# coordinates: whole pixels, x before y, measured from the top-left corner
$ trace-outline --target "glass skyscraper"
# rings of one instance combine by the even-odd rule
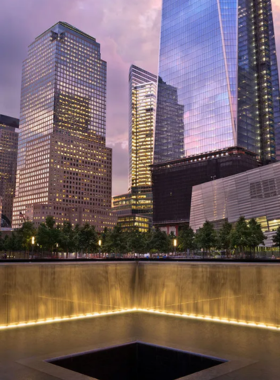
[[[156,113],[157,81],[157,76],[132,64],[129,73],[129,106],[130,110],[129,117],[129,190],[132,200],[132,207],[135,213],[141,213],[152,214],[152,200],[151,177],[150,165],[153,163],[154,147],[154,133]]]
[[[235,146],[240,146],[256,153],[263,163],[272,162],[280,158],[280,114],[279,85],[273,21],[270,0],[259,0],[252,2],[248,0],[202,0],[198,2],[194,0],[163,0],[159,70],[158,107],[155,135],[161,137],[155,139],[155,163],[166,161],[166,158],[174,159]],[[177,91],[177,102],[181,109],[175,118],[170,113],[168,107],[161,107],[161,98],[168,96],[161,82]],[[180,144],[180,132],[183,140],[183,150]],[[174,93],[169,92],[174,101]]]
[[[113,197],[113,207],[118,216],[118,223],[124,230],[136,228],[141,231],[147,231],[151,224],[151,219],[153,211],[153,202],[151,172],[150,167],[153,163],[154,157],[154,142],[156,111],[157,93],[157,76],[132,64],[129,71],[129,184],[128,193]]]
[[[12,220],[12,216],[13,200],[15,193],[16,172],[17,162],[18,138],[18,133],[19,121],[18,119],[3,115],[0,115],[0,198],[2,198],[2,224],[7,227],[11,225]],[[0,220],[1,223],[1,217]]]
[[[106,62],[101,59],[100,44],[92,37],[64,22],[59,22],[42,34],[29,46],[27,58],[23,64],[21,99],[19,145],[16,192],[13,211],[13,227],[19,227],[23,220],[29,219],[38,224],[43,221],[47,215],[53,215],[59,224],[69,219],[73,224],[87,222],[95,225],[100,230],[104,227],[112,227],[115,219],[111,213],[111,190],[112,150],[105,145],[106,113]]]
[[[154,130],[155,123],[156,109],[157,83],[157,79],[156,75],[150,73],[136,66],[132,65],[129,74],[129,97],[130,101],[129,126],[129,188],[145,186],[151,187],[151,176],[149,167],[153,162]]]

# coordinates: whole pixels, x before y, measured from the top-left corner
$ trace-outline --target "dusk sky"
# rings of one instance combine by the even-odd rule
[[[161,0],[1,0],[0,29],[0,114],[19,117],[21,76],[22,61],[26,58],[28,45],[39,35],[58,21],[65,21],[96,38],[101,45],[101,56],[107,63],[107,145],[113,148],[113,196],[127,191],[128,179],[128,72],[131,64],[135,64],[153,73],[157,74],[160,24]],[[274,23],[278,53],[280,57],[280,0],[273,0]]]

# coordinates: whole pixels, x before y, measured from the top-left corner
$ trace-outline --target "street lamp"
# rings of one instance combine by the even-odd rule
[[[32,260],[33,258],[33,253],[35,242],[35,236],[33,236],[31,237],[32,251]]]
[[[100,239],[98,240],[99,252],[99,259],[101,255],[101,250],[102,240]]]
[[[175,239],[177,238],[173,239],[174,253],[176,255],[177,239]]]

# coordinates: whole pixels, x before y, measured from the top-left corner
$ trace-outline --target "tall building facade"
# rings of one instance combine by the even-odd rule
[[[132,64],[129,73],[129,184],[128,193],[113,197],[113,205],[115,212],[119,215],[118,222],[124,230],[137,228],[141,231],[144,231],[151,227],[151,223],[153,208],[152,183],[150,166],[153,164],[154,156],[154,140],[157,97],[157,76]]]
[[[184,157],[184,106],[178,103],[178,91],[176,87],[169,85],[159,78],[158,82],[157,105],[157,109],[156,118],[157,126],[155,129],[155,141],[156,143],[154,149],[154,162],[164,162],[173,160]]]
[[[150,165],[153,163],[154,147],[154,133],[156,113],[157,81],[157,76],[134,65],[131,65],[129,73],[129,97],[130,101],[129,106],[130,111],[129,116],[129,191],[132,195],[133,202],[138,213],[143,213],[152,214],[152,200],[151,177]]]
[[[218,179],[199,185],[193,187],[192,191],[192,195],[190,219],[190,225],[195,231],[202,227],[205,220],[211,221],[218,230],[226,219],[229,223],[236,223],[240,216],[244,216],[247,221],[254,217],[260,225],[267,238],[265,245],[269,247],[275,246],[272,238],[280,224],[280,161],[268,166],[264,166],[228,177],[229,178]]]
[[[19,121],[18,119],[3,115],[0,115],[0,198],[2,198],[2,224],[7,227],[11,225],[12,219],[13,199],[15,194],[16,172],[17,162],[18,140],[18,135]]]
[[[173,231],[178,233],[178,228],[185,224],[189,224],[192,198],[192,192],[193,186],[199,185],[216,179],[228,177],[246,171],[257,168],[260,165],[256,159],[256,154],[239,147],[234,147],[188,157],[163,163],[153,164],[152,169],[154,204],[153,215],[153,224],[168,232]],[[216,201],[218,205],[221,200],[217,197]],[[219,207],[223,207],[222,203]]]
[[[194,155],[234,146],[239,146],[254,152],[264,164],[280,159],[280,114],[279,85],[273,21],[270,0],[257,0],[253,2],[246,0],[235,1],[223,0],[202,0],[199,4],[195,1],[163,0],[159,69],[158,110],[160,105],[160,99],[164,97],[164,88],[161,83],[171,86],[177,93],[177,102],[182,109],[175,120],[168,107],[162,107],[162,111],[157,116],[155,135],[162,136],[155,139],[155,163],[166,161],[168,150],[173,159]],[[177,158],[171,151],[174,146],[179,146],[177,137],[181,129],[183,124],[183,155],[181,148],[176,149]],[[174,94],[170,93],[174,100]]]
[[[18,228],[26,218],[34,221],[37,226],[47,215],[53,215],[58,223],[68,220],[73,224],[87,222],[96,226],[98,230],[113,226],[116,220],[111,211],[112,151],[106,147],[105,137],[106,127],[106,62],[101,59],[100,44],[92,37],[64,22],[59,22],[42,34],[29,46],[27,59],[23,63],[17,176],[16,191],[13,212],[13,227]]]

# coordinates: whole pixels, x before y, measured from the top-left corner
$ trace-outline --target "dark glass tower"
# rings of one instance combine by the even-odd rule
[[[155,140],[156,142],[154,152],[154,162],[163,162],[173,160],[179,157],[179,158],[184,157],[184,123],[183,119],[184,115],[184,106],[178,103],[178,93],[177,88],[167,84],[159,77],[158,84],[157,111],[156,119],[157,121],[157,127],[155,130]]]
[[[271,4],[270,0],[240,0],[239,2],[230,0],[202,0],[198,3],[193,0],[186,1],[178,0],[163,0],[159,72],[160,81],[176,89],[178,98],[177,102],[183,109],[183,117],[175,120],[166,106],[162,108],[161,113],[157,112],[157,117],[155,135],[160,134],[161,138],[155,138],[155,163],[166,161],[166,141],[176,137],[180,128],[180,122],[184,127],[184,142],[183,155],[188,156],[235,146],[240,146],[256,153],[263,163],[273,162],[280,157],[280,108],[278,74]],[[174,149],[174,144],[169,145],[171,159],[183,157],[180,147]],[[160,106],[160,99],[168,94],[159,81],[158,92],[158,111]],[[166,121],[171,124],[165,129]]]
[[[10,226],[12,220],[12,216],[13,200],[15,193],[16,172],[17,164],[18,135],[19,120],[18,119],[3,115],[0,115],[0,198],[2,198],[2,222],[3,226]],[[1,216],[0,221],[1,223]]]

